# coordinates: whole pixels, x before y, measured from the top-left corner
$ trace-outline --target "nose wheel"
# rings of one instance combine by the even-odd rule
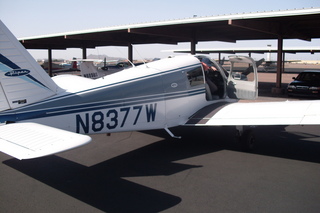
[[[237,132],[236,137],[239,143],[241,150],[247,152],[252,152],[254,148],[255,142],[255,137],[252,129],[251,128],[247,129],[244,130],[243,127],[237,127]]]

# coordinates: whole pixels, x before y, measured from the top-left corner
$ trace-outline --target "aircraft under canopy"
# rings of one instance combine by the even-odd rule
[[[26,159],[44,156],[56,153],[80,146],[90,142],[91,138],[86,134],[94,134],[155,129],[164,129],[172,136],[176,136],[168,129],[177,126],[216,126],[227,125],[238,126],[240,140],[245,148],[250,149],[254,140],[252,132],[247,130],[243,131],[243,126],[258,125],[297,125],[320,124],[320,101],[298,101],[273,103],[238,103],[238,99],[256,99],[258,92],[258,84],[256,63],[252,58],[244,56],[230,56],[231,67],[229,71],[224,70],[218,63],[205,56],[195,56],[191,55],[168,58],[133,67],[95,80],[83,77],[71,75],[60,75],[51,78],[36,62],[2,22],[0,23],[0,151],[20,159]]]

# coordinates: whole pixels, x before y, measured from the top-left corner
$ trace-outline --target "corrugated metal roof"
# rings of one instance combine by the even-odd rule
[[[248,52],[255,53],[278,52],[276,51],[278,51],[276,47],[269,47],[271,48],[265,47],[237,47],[233,48],[213,48],[215,49],[209,48],[199,48],[195,51],[198,53],[250,53]],[[285,47],[283,48],[283,52],[290,53],[309,53],[320,52],[320,47],[313,46],[315,47]],[[172,50],[167,50],[163,52],[187,53],[190,53],[190,49],[174,49]]]
[[[203,17],[198,17],[174,20],[135,24],[100,28],[68,32],[37,36],[20,38],[19,40],[24,44],[26,48],[36,49],[55,48],[60,49],[72,47],[82,47],[111,46],[127,46],[129,42],[133,44],[156,43],[166,43],[171,44],[193,40],[200,41],[230,41],[260,39],[275,39],[280,35],[284,38],[298,38],[307,40],[320,37],[320,8],[305,9],[278,11],[248,13]]]

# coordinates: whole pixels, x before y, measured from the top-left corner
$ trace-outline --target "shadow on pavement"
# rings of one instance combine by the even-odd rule
[[[8,160],[3,163],[39,181],[105,212],[159,212],[177,205],[181,202],[181,198],[173,195],[128,181],[124,177],[130,177],[164,175],[168,176],[177,173],[194,168],[202,167],[202,165],[191,165],[174,162],[176,161],[215,152],[226,150],[239,151],[239,147],[235,142],[235,127],[229,127],[205,128],[185,127],[178,127],[172,129],[174,134],[184,136],[181,140],[171,138],[164,130],[145,131],[144,133],[158,136],[164,138],[162,140],[121,155],[90,167],[81,165],[57,156],[52,156],[36,159],[20,161],[15,159]],[[309,134],[297,134],[293,131],[290,132],[286,131],[284,126],[275,126],[273,127],[257,127],[255,130],[257,141],[255,154],[271,156],[320,163],[320,144],[305,140],[309,138],[320,137],[317,135]]]

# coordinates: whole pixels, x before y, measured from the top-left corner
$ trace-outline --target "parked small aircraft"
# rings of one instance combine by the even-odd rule
[[[320,101],[309,101],[269,103],[237,103],[238,98],[255,99],[257,95],[258,84],[256,63],[250,57],[230,56],[231,70],[227,72],[223,70],[219,64],[205,56],[196,56],[190,55],[163,59],[127,69],[95,80],[72,75],[61,75],[50,78],[0,20],[0,150],[1,151],[19,159],[26,159],[44,156],[67,150],[90,142],[91,138],[84,134],[92,134],[154,129],[165,129],[171,136],[177,137],[168,129],[179,125],[198,126],[217,126],[226,125],[239,126],[239,132],[244,145],[250,148],[253,138],[252,131],[241,131],[243,126],[256,125],[289,125],[320,124]]]
[[[94,65],[93,62],[98,61],[94,59],[82,59],[78,60],[75,60],[81,63],[79,67],[81,75],[82,76],[87,78],[96,79],[100,77],[100,76],[97,69]]]
[[[69,72],[78,71],[77,63],[78,62],[74,61],[73,62],[69,64],[70,63],[59,63],[61,64],[52,63],[52,72],[55,73]],[[50,62],[46,61],[45,62],[41,64],[41,67],[48,72],[49,70],[49,63]]]

